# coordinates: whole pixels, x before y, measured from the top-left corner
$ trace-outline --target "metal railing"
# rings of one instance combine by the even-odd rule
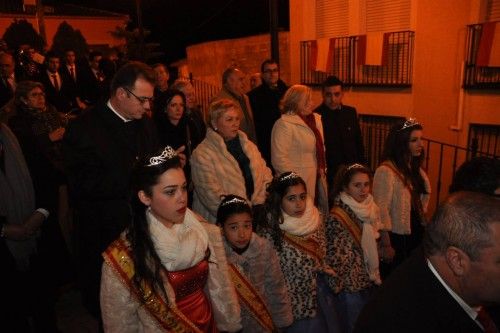
[[[197,79],[190,79],[191,82],[194,88],[196,99],[206,119],[206,116],[211,99],[219,92],[221,88]]]
[[[500,67],[477,66],[477,60],[478,52],[480,47],[481,37],[483,30],[483,24],[467,25],[466,54],[463,82],[463,87],[466,89],[500,89]]]
[[[383,61],[381,65],[365,65],[360,53],[360,45],[362,36],[354,36],[333,38],[331,41],[333,44],[330,62],[331,66],[324,72],[314,70],[313,58],[314,48],[317,45],[315,41],[302,41],[300,44],[300,59],[301,83],[312,86],[319,85],[330,75],[335,75],[348,86],[378,86],[401,87],[410,87],[412,83],[412,76],[415,32],[411,31],[400,31],[385,34],[382,50],[382,57]]]
[[[500,155],[498,142],[500,137],[500,126],[496,125],[487,125],[478,131],[473,125],[469,131],[469,147],[462,147],[445,143],[430,139],[424,137],[425,155],[425,159],[423,167],[427,172],[431,182],[432,192],[432,203],[429,211],[432,211],[448,193],[449,186],[458,167],[466,161],[475,156],[485,156],[498,159]],[[391,125],[391,121],[397,121],[397,117],[391,117],[382,122],[376,119],[369,121],[363,121],[363,117],[368,117],[364,114],[360,119],[360,125],[362,130],[367,160],[370,167],[374,170],[380,164],[383,147]]]

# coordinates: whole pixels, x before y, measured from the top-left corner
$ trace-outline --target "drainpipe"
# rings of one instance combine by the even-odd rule
[[[278,24],[278,0],[269,0],[269,22],[270,26],[271,48],[271,58],[279,64],[279,47]]]
[[[465,61],[463,61],[462,64],[461,68],[460,81],[459,80],[460,87],[458,99],[458,105],[456,119],[456,125],[452,125],[451,124],[450,129],[454,131],[461,131],[462,129],[463,118],[464,108],[465,93],[464,89],[463,84],[465,69]]]

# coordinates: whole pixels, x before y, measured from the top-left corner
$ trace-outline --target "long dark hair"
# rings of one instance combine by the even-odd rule
[[[409,145],[411,134],[414,130],[423,130],[423,127],[418,123],[413,123],[413,125],[405,127],[408,121],[401,120],[391,127],[390,131],[386,140],[382,158],[384,161],[388,160],[392,162],[403,176],[404,178],[405,185],[416,188],[421,193],[425,192],[424,181],[420,173],[420,169],[423,163],[425,155],[423,148],[420,156],[412,156],[409,147]]]
[[[284,218],[281,206],[283,197],[287,194],[289,187],[301,184],[303,185],[305,190],[307,191],[306,185],[303,179],[293,172],[289,171],[281,174],[280,176],[274,178],[267,188],[268,195],[265,202],[264,207],[265,228],[271,235],[273,239],[275,248],[278,250],[282,250],[283,233],[280,228],[279,225],[284,222]]]
[[[138,191],[144,191],[146,195],[151,196],[153,187],[157,184],[161,175],[169,169],[181,168],[180,158],[176,155],[171,157],[155,161],[158,163],[151,163],[152,156],[148,156],[139,160],[133,168],[131,179],[131,189],[132,195],[131,204],[133,217],[126,234],[126,238],[130,242],[132,250],[132,258],[134,263],[135,269],[133,280],[134,285],[143,293],[142,283],[145,282],[151,286],[155,292],[160,292],[165,296],[165,300],[168,302],[167,295],[162,281],[161,272],[162,266],[160,258],[155,250],[154,245],[149,232],[149,227],[146,218],[146,211],[147,207],[138,199]],[[160,156],[164,150],[160,150],[155,156]],[[146,301],[141,298],[141,301]]]
[[[369,178],[371,184],[372,178],[372,174],[371,170],[367,167],[357,163],[347,165],[342,165],[338,170],[335,176],[333,184],[333,189],[330,194],[330,202],[333,203],[335,199],[344,189],[348,187],[354,175],[359,174],[357,173],[367,174]]]
[[[236,195],[231,194],[223,197],[221,202],[217,211],[217,224],[223,227],[228,218],[235,214],[248,213],[252,218],[252,210],[248,203],[245,199],[241,197]]]

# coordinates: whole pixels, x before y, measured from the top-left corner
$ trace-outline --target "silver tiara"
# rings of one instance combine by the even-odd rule
[[[415,119],[417,118],[408,118],[404,123],[402,127],[398,130],[400,131],[405,130],[407,128],[408,128],[419,125],[421,124]]]
[[[297,173],[293,172],[291,172],[291,173],[283,177],[281,177],[280,176],[279,181],[284,181],[289,179],[293,179],[300,178],[300,177]]]
[[[366,167],[358,163],[354,163],[354,164],[349,165],[346,170],[347,171],[351,170],[352,169],[363,169]]]
[[[148,166],[154,166],[162,163],[176,156],[177,156],[177,154],[175,150],[171,147],[170,146],[166,146],[160,155],[158,156],[151,157],[149,160],[149,164],[145,165]]]
[[[231,204],[235,204],[239,203],[243,204],[247,204],[247,201],[236,197],[233,198],[233,199],[226,201],[221,204],[221,207]]]

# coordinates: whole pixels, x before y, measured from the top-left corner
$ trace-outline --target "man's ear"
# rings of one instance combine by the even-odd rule
[[[137,195],[138,195],[139,200],[145,205],[149,207],[151,203],[151,200],[149,196],[142,190],[140,190]]]
[[[456,247],[452,246],[446,250],[445,256],[446,260],[449,267],[453,273],[457,276],[462,276],[468,272],[470,265],[471,258],[462,250]]]

